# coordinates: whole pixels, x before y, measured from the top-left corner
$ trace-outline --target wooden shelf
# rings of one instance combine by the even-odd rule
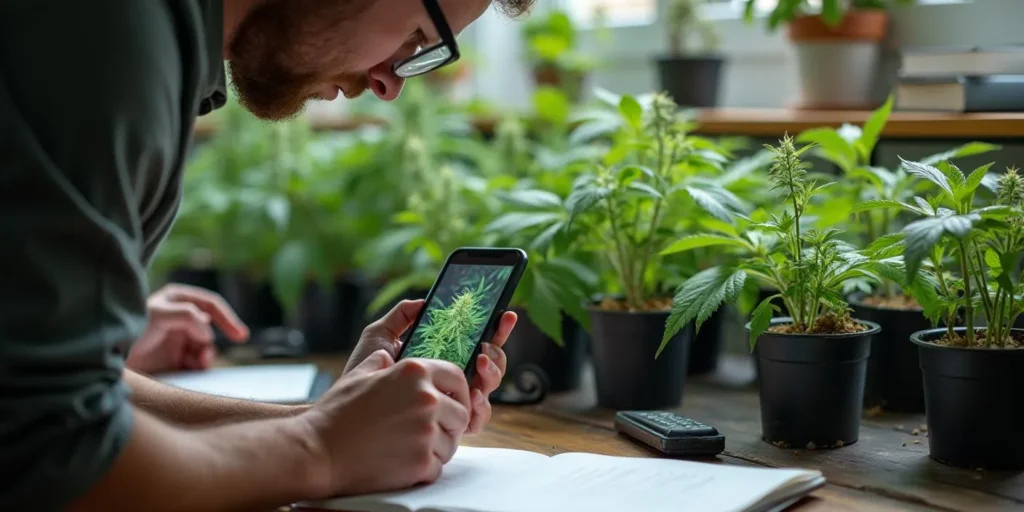
[[[837,127],[845,123],[863,125],[871,115],[871,111],[820,111],[789,109],[728,109],[699,110],[697,117],[700,126],[696,131],[706,135],[721,135],[779,137],[787,133],[794,135],[807,129],[826,126]],[[882,135],[888,138],[925,138],[938,139],[961,138],[981,139],[1002,138],[1024,138],[1024,113],[990,113],[968,114],[893,112]]]
[[[838,127],[845,123],[863,125],[871,115],[871,111],[820,111],[789,109],[746,109],[724,108],[699,110],[696,117],[699,125],[695,132],[704,135],[727,136],[780,137],[786,133],[793,135],[808,129],[827,126]],[[893,112],[882,137],[906,139],[993,139],[1024,138],[1024,113],[990,113],[968,114]],[[371,124],[382,124],[383,120],[365,117],[321,117],[310,120],[316,130],[350,130]],[[216,120],[200,117],[194,132],[199,138],[211,135],[216,129]],[[494,129],[495,119],[482,118],[474,122],[481,131],[489,132]]]

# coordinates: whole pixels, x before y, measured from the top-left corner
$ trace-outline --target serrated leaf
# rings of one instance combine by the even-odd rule
[[[970,232],[975,221],[980,220],[980,216],[973,214],[966,215],[951,215],[928,217],[913,222],[904,227],[903,232],[905,236],[904,240],[906,268],[908,276],[907,282],[912,283],[920,267],[921,263],[930,253],[944,235],[948,234],[957,238],[962,238]]]
[[[709,230],[735,237],[739,235],[735,226],[730,223],[724,222],[712,217],[702,217],[698,220],[698,224],[702,227]]]
[[[903,243],[904,234],[901,232],[884,235],[878,238],[865,249],[866,253],[877,259],[883,259],[892,257],[902,255],[904,250]]]
[[[930,216],[936,214],[935,210],[930,203],[921,197],[915,196],[914,199],[915,201],[921,209],[923,211]]]
[[[722,303],[734,302],[743,289],[746,278],[746,272],[742,270],[735,270],[718,267],[714,267],[700,272],[686,280],[677,292],[673,300],[672,311],[667,321],[664,336],[655,356],[658,357],[670,341],[681,329],[692,321],[696,323],[696,327],[699,332],[700,327]]]
[[[717,196],[710,191],[693,186],[686,186],[684,188],[694,201],[709,214],[724,222],[731,222],[733,218],[733,213]]]
[[[515,205],[530,208],[562,208],[562,201],[559,196],[551,192],[544,190],[514,190],[502,194],[502,198]]]
[[[663,255],[667,255],[692,250],[698,248],[717,246],[729,246],[741,248],[749,248],[743,240],[738,238],[709,234],[702,234],[700,235],[693,235],[685,237],[675,242],[670,245],[659,254]]]
[[[611,193],[607,188],[588,185],[574,189],[570,194],[566,201],[566,207],[571,217],[575,216],[587,210],[599,201],[605,198]]]
[[[542,332],[550,337],[560,347],[565,346],[562,337],[561,318],[561,308],[556,294],[553,289],[553,285],[546,279],[539,265],[533,272],[531,293],[526,308],[529,318]]]
[[[987,173],[993,164],[994,163],[989,163],[973,170],[971,174],[968,177],[964,189],[964,197],[968,194],[974,193],[981,184]]]
[[[775,312],[778,308],[771,302],[776,298],[781,297],[777,294],[764,299],[754,310],[751,314],[749,343],[751,352],[753,351],[759,338],[769,327]]]
[[[1001,149],[999,145],[992,144],[981,142],[971,142],[951,150],[929,156],[919,161],[926,165],[935,165],[942,161],[976,155]]]
[[[646,183],[636,181],[630,182],[627,188],[640,192],[655,199],[662,199],[663,195],[654,188]]]
[[[946,192],[951,199],[955,197],[952,189],[945,175],[938,169],[930,165],[906,160],[900,157],[902,164],[908,173],[927,180],[936,185],[945,192]]]
[[[545,212],[511,212],[503,215],[494,220],[483,229],[486,231],[507,234],[515,233],[531,227],[542,225],[557,221],[562,219],[561,213]]]
[[[945,175],[950,186],[953,191],[953,196],[958,202],[964,194],[964,189],[966,185],[966,177],[960,169],[956,165],[949,162],[944,161],[936,164],[936,167]]]
[[[862,201],[856,204],[850,211],[851,214],[859,213],[876,209],[889,208],[903,209],[914,212],[920,215],[925,215],[925,212],[916,207],[900,201],[879,199],[877,200]]]
[[[617,179],[621,185],[626,185],[638,179],[642,176],[642,173],[638,167],[634,166],[623,166],[618,172]]]
[[[855,147],[841,136],[837,131],[831,128],[815,128],[800,133],[797,138],[797,142],[816,144],[816,154],[837,165],[844,171],[850,171],[856,166],[857,156]]]

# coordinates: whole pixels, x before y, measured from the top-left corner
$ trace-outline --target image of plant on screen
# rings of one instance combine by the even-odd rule
[[[406,357],[414,357],[446,360],[464,368],[469,363],[476,345],[511,274],[512,267],[481,265],[451,265],[446,271],[420,324],[412,336]]]

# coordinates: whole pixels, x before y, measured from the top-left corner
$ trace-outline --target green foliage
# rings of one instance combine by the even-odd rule
[[[664,93],[647,97],[607,96],[606,102],[615,104],[615,123],[609,122],[609,116],[591,113],[578,130],[588,130],[592,122],[604,129],[602,138],[612,143],[601,159],[577,175],[564,205],[568,218],[564,230],[585,250],[604,259],[611,274],[604,291],[623,294],[628,309],[642,310],[649,301],[667,295],[663,285],[671,278],[670,265],[662,258],[661,250],[684,229],[697,226],[701,219],[709,217],[727,224],[750,207],[728,188],[742,181],[738,178],[727,185],[721,182],[724,172],[722,162],[728,160],[728,152],[708,140],[687,134],[692,124],[681,116],[675,104]],[[697,271],[695,265],[687,265],[679,271],[689,275]]]
[[[979,205],[975,194],[987,177],[991,164],[979,167],[968,175],[946,160],[935,158],[924,161],[902,161],[908,172],[922,179],[933,194],[929,199],[914,197],[917,207],[901,203],[898,207],[920,218],[906,225],[898,237],[892,237],[872,249],[904,260],[905,283],[920,289],[919,299],[934,322],[940,319],[946,323],[950,340],[957,340],[953,330],[961,316],[966,323],[965,346],[976,346],[974,323],[977,310],[984,311],[986,329],[985,346],[1003,346],[1016,319],[1024,310],[1024,289],[1021,284],[1021,255],[1024,250],[1024,206],[1022,202],[1024,182],[1015,169],[1009,169],[997,179],[995,204]],[[956,155],[955,151],[939,155],[947,158]],[[892,203],[877,207],[896,207]]]
[[[576,71],[585,71],[593,68],[595,64],[593,60],[584,56],[578,52],[578,32],[567,12],[555,9],[550,11],[545,15],[533,15],[522,24],[521,32],[525,43],[528,59],[536,65],[551,65],[561,69]]]
[[[778,0],[774,8],[769,14],[765,21],[767,30],[772,33],[780,26],[791,21],[799,16],[810,15],[818,15],[830,27],[837,27],[845,15],[848,9],[888,9],[898,5],[913,5],[917,0],[821,0],[820,7],[816,7],[806,0]],[[757,0],[745,0],[744,18],[749,24],[754,18]]]
[[[473,335],[478,335],[488,317],[488,311],[482,307],[483,292],[479,290],[466,290],[446,306],[437,301],[427,313],[420,331],[416,332],[419,338],[410,349],[409,356],[445,360],[463,366],[470,358],[476,342]]]
[[[720,36],[717,26],[711,21],[703,18],[701,11],[707,0],[670,0],[668,5],[667,22],[669,37],[669,50],[672,55],[683,55],[691,34],[697,34],[701,40],[701,50],[706,53],[716,50],[720,44]]]
[[[664,250],[665,254],[702,248],[710,249],[724,264],[701,272],[683,282],[676,292],[659,353],[682,327],[693,321],[698,327],[722,304],[737,301],[748,280],[752,279],[761,287],[778,292],[754,308],[751,323],[751,349],[768,326],[775,309],[771,300],[780,300],[797,329],[807,332],[813,328],[819,318],[826,314],[848,315],[848,307],[843,294],[845,287],[857,280],[877,281],[879,277],[872,270],[872,258],[839,239],[840,231],[836,229],[804,229],[804,214],[814,198],[827,188],[828,184],[820,186],[808,179],[807,167],[801,156],[815,146],[796,147],[793,139],[787,135],[777,147],[767,146],[774,158],[768,172],[773,187],[787,207],[781,214],[762,214],[768,219],[760,220],[740,215],[736,229],[722,229],[718,234],[684,237]]]

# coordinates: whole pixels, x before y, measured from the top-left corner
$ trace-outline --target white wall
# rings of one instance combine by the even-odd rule
[[[931,4],[898,9],[893,13],[891,45],[894,51],[900,47],[923,45],[972,45],[1024,43],[1024,32],[1018,27],[1024,19],[1024,0],[931,0]],[[796,94],[795,60],[784,37],[784,29],[773,35],[766,34],[761,23],[748,25],[737,19],[719,19],[723,44],[721,51],[728,59],[723,78],[721,100],[722,106],[743,107],[783,107]],[[467,40],[490,65],[478,70],[474,81],[478,95],[502,105],[526,107],[532,88],[522,59],[517,22],[505,19],[499,14],[490,11],[466,34]],[[589,33],[584,38],[584,48],[605,60],[607,66],[595,74],[591,84],[626,93],[639,93],[656,89],[657,79],[650,58],[665,48],[662,26],[657,24],[651,26],[615,28],[612,44],[600,43]]]

